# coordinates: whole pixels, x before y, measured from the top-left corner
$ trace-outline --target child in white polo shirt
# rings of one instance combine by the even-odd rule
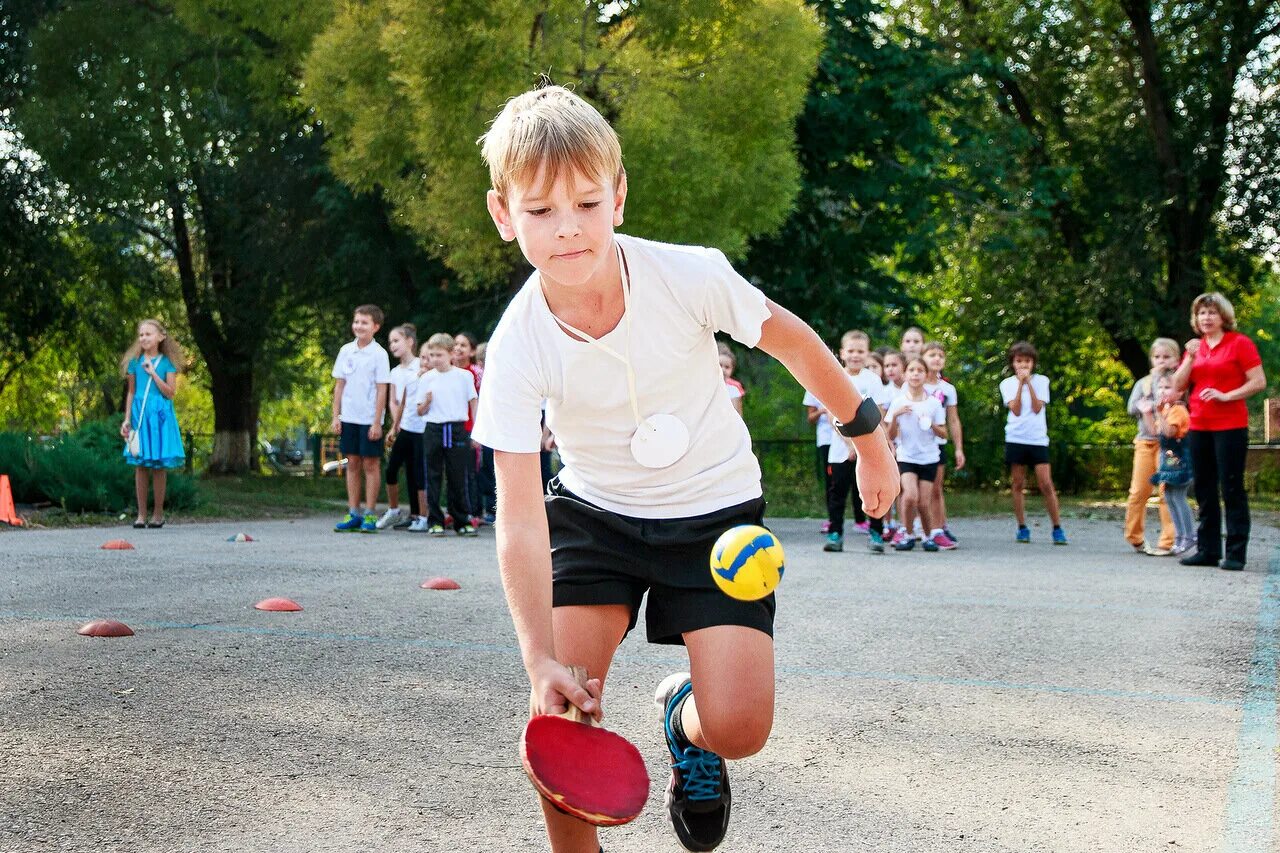
[[[532,713],[563,713],[569,703],[598,718],[603,682],[619,642],[636,623],[643,598],[650,642],[686,645],[691,671],[669,675],[655,693],[673,766],[666,801],[677,837],[690,850],[711,850],[723,839],[729,818],[730,794],[724,759],[752,755],[763,747],[773,725],[775,596],[748,602],[731,599],[716,587],[707,564],[713,543],[728,528],[764,521],[760,473],[746,426],[729,401],[717,356],[716,331],[776,356],[831,412],[842,435],[857,442],[859,487],[868,513],[881,514],[898,493],[894,463],[874,401],[863,400],[815,331],[736,273],[719,250],[654,242],[613,232],[622,223],[627,187],[617,135],[594,107],[562,87],[549,86],[511,99],[485,136],[483,154],[490,170],[489,211],[503,240],[515,240],[535,271],[509,304],[490,341],[476,438],[494,449],[498,486],[497,541],[500,572],[532,691]],[[543,813],[554,850],[597,850],[596,828],[561,812],[544,799]],[[543,500],[539,463],[541,404],[564,464]],[[564,664],[585,666],[589,680],[580,686]]]
[[[471,514],[466,492],[468,466],[473,455],[467,425],[476,416],[477,396],[472,371],[452,365],[452,355],[455,339],[447,333],[436,333],[429,338],[423,349],[432,369],[419,378],[417,411],[424,417],[423,450],[427,489],[428,534],[437,536],[444,535],[445,517],[440,504],[442,477],[447,477],[448,501],[455,531],[462,536],[474,536],[476,531],[469,521]]]
[[[390,368],[388,354],[374,338],[385,317],[378,305],[366,304],[355,308],[351,327],[356,339],[342,346],[330,374],[335,380],[331,432],[340,433],[340,452],[347,457],[346,480],[349,509],[344,519],[335,525],[336,532],[376,533],[378,519],[375,510],[381,481],[382,429],[387,403]],[[366,499],[361,503],[361,485]]]

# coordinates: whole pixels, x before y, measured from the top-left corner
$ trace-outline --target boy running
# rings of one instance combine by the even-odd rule
[[[718,250],[663,244],[613,233],[623,221],[627,184],[616,134],[595,108],[562,87],[549,86],[511,99],[483,139],[483,155],[490,169],[489,211],[503,240],[516,242],[536,271],[508,306],[489,344],[477,439],[494,449],[499,501],[496,531],[500,572],[531,686],[533,713],[562,713],[570,702],[599,719],[603,686],[617,646],[637,621],[640,601],[647,591],[646,627],[650,642],[686,645],[691,673],[672,674],[657,689],[673,771],[666,798],[676,834],[689,850],[712,850],[727,830],[731,800],[724,759],[754,755],[766,742],[774,717],[773,596],[757,602],[739,602],[717,591],[708,568],[709,551],[721,532],[732,526],[763,521],[760,474],[745,425],[733,410],[718,363],[715,332],[722,329],[741,344],[770,352],[825,404],[859,451],[858,482],[868,511],[880,515],[897,495],[896,468],[873,402],[864,403],[816,332],[736,274]],[[597,851],[595,829],[542,802],[553,851]],[[538,469],[542,399],[565,466],[543,496]],[[584,688],[572,678],[565,664],[585,665],[589,678]]]

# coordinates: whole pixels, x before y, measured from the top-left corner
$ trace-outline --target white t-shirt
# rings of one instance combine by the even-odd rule
[[[1021,414],[1015,416],[1011,409],[1008,413],[1005,429],[1005,442],[1038,446],[1049,446],[1046,415],[1047,405],[1050,400],[1050,383],[1046,376],[1034,373],[1030,378],[1031,389],[1023,388],[1021,398]],[[1016,376],[1003,379],[999,385],[1003,403],[1008,407],[1019,387],[1019,381]],[[1046,405],[1037,413],[1032,413],[1031,390],[1034,390],[1036,397]]]
[[[852,384],[862,397],[876,401],[876,395],[882,393],[883,384],[878,376],[868,370],[864,369],[857,374],[850,376]],[[848,443],[842,440],[837,440],[833,429],[833,438],[828,453],[828,464],[843,463],[849,459],[851,454]]]
[[[937,383],[925,383],[924,388],[926,393],[938,399],[944,408],[958,405],[958,394],[954,385],[941,377]],[[947,438],[936,437],[936,441],[940,446],[949,443]]]
[[[816,431],[816,445],[820,447],[832,444],[834,439],[834,430],[826,413],[825,412],[819,415],[815,423]],[[806,391],[802,403],[805,407],[823,408],[822,403],[810,392]]]
[[[418,382],[416,402],[421,403],[429,392],[432,396],[429,407],[424,417],[424,422],[435,424],[463,422],[469,420],[469,401],[477,398],[473,374],[465,368],[453,367],[443,373],[435,369],[422,374]]]
[[[399,365],[390,370],[391,393],[396,402],[405,406],[400,421],[400,431],[421,434],[424,428],[425,419],[417,414],[418,386],[421,374],[419,362],[415,359],[409,366]]]
[[[725,386],[730,400],[741,398],[743,395],[737,386],[725,382]]]
[[[898,461],[916,464],[932,464],[940,461],[941,454],[932,425],[945,425],[945,411],[936,397],[927,394],[923,401],[912,401],[902,392],[890,403],[890,411],[899,406],[906,406],[905,410],[895,416],[898,428],[896,457]],[[922,422],[929,424],[922,427]]]
[[[374,340],[361,349],[354,340],[342,346],[335,361],[331,374],[333,378],[346,380],[340,404],[340,418],[341,422],[372,426],[376,413],[377,384],[390,383],[390,363],[386,351]]]
[[[721,371],[715,333],[723,330],[744,346],[755,347],[769,313],[763,293],[736,273],[719,250],[660,243],[617,234],[630,275],[630,356],[641,418],[665,412],[679,418],[690,432],[686,454],[665,469],[646,468],[635,461],[629,445],[637,426],[631,406],[624,364],[591,344],[571,338],[552,317],[536,271],[510,303],[490,340],[476,439],[499,452],[534,453],[540,448],[539,410],[544,396],[547,400],[547,426],[555,436],[563,465],[559,477],[567,490],[607,510],[638,518],[674,518],[701,515],[761,496],[760,471],[745,423],[732,406]],[[628,347],[628,322],[626,316],[599,341],[624,356]]]

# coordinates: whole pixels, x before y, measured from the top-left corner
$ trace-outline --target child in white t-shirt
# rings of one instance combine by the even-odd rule
[[[936,439],[946,436],[944,411],[940,402],[924,390],[927,367],[922,359],[915,357],[908,360],[905,373],[906,383],[902,393],[891,402],[887,415],[889,437],[897,442],[896,456],[901,479],[903,535],[894,539],[894,550],[907,551],[915,547],[915,538],[908,534],[917,514],[922,518],[924,530],[930,530],[932,506],[932,494],[941,452]],[[943,542],[938,535],[924,537],[922,546],[925,551],[951,550],[955,547],[954,543]]]
[[[431,368],[419,380],[417,412],[424,417],[423,454],[426,478],[428,533],[434,536],[445,535],[445,517],[440,505],[442,480],[447,477],[448,501],[455,531],[462,536],[476,536],[476,529],[470,522],[471,513],[466,493],[467,469],[473,457],[470,435],[466,428],[468,422],[474,420],[478,397],[472,372],[465,368],[455,367],[451,361],[455,338],[447,333],[438,333],[431,336],[423,348],[423,354]]]
[[[376,503],[381,482],[382,432],[387,402],[390,367],[387,352],[373,338],[385,319],[382,310],[376,305],[359,305],[353,312],[352,328],[355,338],[340,349],[331,373],[335,380],[331,432],[340,434],[340,452],[347,457],[346,478],[349,513],[333,528],[338,532],[377,533]],[[361,502],[361,486],[366,500]]]
[[[939,400],[946,413],[949,438],[954,448],[956,471],[963,469],[966,462],[964,450],[962,427],[958,413],[958,394],[954,385],[945,379],[942,374],[946,364],[945,350],[941,343],[934,341],[925,344],[922,350],[922,357],[928,369],[924,391]],[[944,493],[945,475],[946,471],[945,458],[940,458],[934,492],[934,500],[931,515],[935,528],[929,536],[942,545],[949,542],[954,546],[956,539],[948,529]],[[949,440],[945,438],[937,438],[938,446],[945,447]]]
[[[774,355],[840,419],[859,450],[859,486],[868,509],[880,514],[897,494],[892,455],[874,417],[815,332],[736,273],[718,250],[659,243],[613,232],[622,223],[627,187],[617,136],[595,108],[562,87],[549,86],[512,99],[484,137],[484,157],[490,169],[489,211],[503,240],[515,240],[536,271],[509,304],[490,341],[476,437],[494,450],[498,487],[497,539],[499,567],[532,691],[532,713],[562,713],[569,703],[598,718],[602,685],[618,645],[636,621],[643,597],[650,641],[686,645],[692,673],[673,673],[656,691],[673,768],[666,800],[676,834],[688,849],[712,849],[724,839],[730,800],[724,759],[752,755],[764,746],[772,726],[774,689],[772,628],[775,599],[743,602],[720,593],[707,567],[711,549],[723,530],[764,521],[759,470],[745,425],[729,401],[717,360],[716,331]],[[554,850],[596,850],[597,830],[543,802],[543,813]],[[543,398],[563,465],[543,501],[539,472],[540,410]],[[585,666],[587,685],[577,683],[564,664]]]
[[[741,416],[743,412],[743,399],[745,395],[745,386],[733,376],[736,369],[736,357],[729,346],[722,342],[718,346],[718,357],[728,395],[732,404],[737,412]]]
[[[864,511],[856,490],[852,489],[855,466],[855,461],[846,442],[835,442],[830,447],[827,461],[831,478],[831,485],[828,494],[828,535],[823,551],[838,552],[843,550],[844,518],[844,504],[852,495],[852,505],[856,531],[869,535],[869,546],[873,552],[883,553],[882,520],[878,518],[869,519]],[[840,357],[851,380],[861,396],[879,403],[883,385],[878,375],[864,367],[869,353],[870,338],[864,331],[850,330],[842,336]]]
[[[1053,526],[1052,537],[1054,545],[1067,545],[1066,535],[1060,524],[1059,506],[1051,475],[1048,449],[1049,441],[1045,410],[1050,398],[1050,383],[1046,376],[1035,372],[1039,355],[1034,346],[1022,340],[1010,347],[1008,359],[1013,375],[1000,382],[1001,399],[1008,410],[1005,432],[1005,461],[1010,467],[1013,508],[1018,526],[1015,541],[1019,543],[1031,542],[1030,531],[1025,522],[1025,479],[1027,466],[1032,466]]]
[[[427,522],[424,514],[425,498],[422,446],[423,418],[417,414],[417,386],[422,373],[418,353],[416,326],[404,323],[391,331],[388,338],[390,353],[400,361],[390,372],[389,406],[392,424],[386,440],[390,450],[384,472],[389,508],[377,522],[378,530],[390,527],[418,532],[426,532]],[[402,467],[405,473],[406,487],[409,493],[410,513],[406,515],[399,505],[399,474]]]
[[[827,412],[818,398],[809,391],[805,391],[802,401],[808,423],[815,427],[816,452],[815,456],[819,481],[821,484],[824,510],[828,502],[831,486],[831,474],[827,461],[834,434]],[[820,527],[820,532],[825,535],[829,533],[830,521],[825,518]]]

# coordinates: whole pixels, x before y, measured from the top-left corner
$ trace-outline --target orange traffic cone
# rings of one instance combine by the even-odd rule
[[[12,495],[10,482],[8,474],[0,474],[0,521],[13,526],[20,526],[24,524],[23,520],[17,515]]]

